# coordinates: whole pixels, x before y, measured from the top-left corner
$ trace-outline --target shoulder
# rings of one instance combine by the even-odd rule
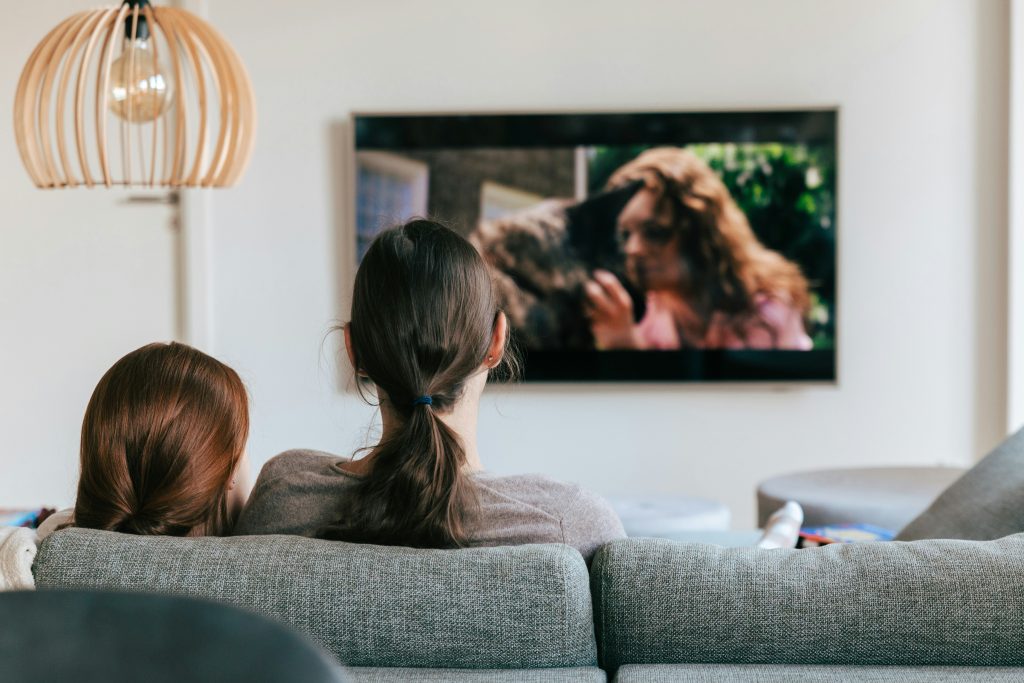
[[[312,461],[322,457],[334,457],[329,453],[314,449],[290,449],[279,453],[270,458],[267,462],[268,465],[272,463],[282,463]]]
[[[331,520],[339,496],[344,494],[355,480],[336,466],[346,459],[328,453],[310,450],[291,450],[272,457],[262,468],[234,529],[234,535],[277,533],[308,535]]]
[[[270,458],[262,469],[274,472],[298,468],[315,468],[323,466],[330,466],[332,462],[343,460],[341,457],[327,452],[310,449],[292,449],[280,453]]]
[[[559,521],[565,543],[578,547],[588,560],[596,548],[606,542],[625,536],[621,522],[611,505],[604,498],[576,483],[560,481],[536,474],[498,477],[485,475],[480,477],[480,482],[492,490],[541,509]]]
[[[257,481],[257,486],[261,483],[266,484],[273,481],[288,480],[294,478],[304,478],[310,475],[336,475],[342,472],[336,467],[344,458],[326,452],[306,449],[296,449],[285,451],[270,458],[261,468]]]
[[[73,508],[67,508],[54,513],[48,516],[39,526],[36,532],[40,542],[57,530],[62,527],[73,523]]]
[[[499,476],[486,473],[477,474],[477,481],[481,484],[504,493],[515,494],[525,494],[542,498],[549,498],[562,504],[576,502],[587,504],[600,504],[603,499],[577,483],[569,482],[553,479],[541,474],[523,474]]]
[[[594,492],[579,485],[569,484],[565,490],[565,496],[561,512],[563,533],[567,543],[579,549],[585,560],[589,563],[597,549],[608,542],[626,537],[624,528],[618,515],[607,500]]]
[[[564,509],[566,505],[573,505],[580,501],[588,501],[595,496],[578,484],[556,480],[539,474],[525,474],[498,476],[487,474],[479,474],[476,478],[477,484],[498,494],[516,499],[528,504],[535,505],[549,512]]]
[[[355,478],[344,471],[338,466],[349,459],[321,451],[303,449],[286,451],[274,456],[263,465],[254,485],[252,495],[265,495],[269,492],[296,491],[308,492],[319,489],[334,489],[354,482]]]
[[[563,488],[563,499],[564,519],[575,527],[592,529],[601,534],[608,530],[617,533],[622,529],[621,521],[610,503],[603,497],[592,491],[577,484],[561,484]]]
[[[539,474],[498,475],[482,472],[475,475],[476,480],[483,485],[500,490],[547,494],[552,493],[562,493],[577,488],[576,485],[558,481]]]

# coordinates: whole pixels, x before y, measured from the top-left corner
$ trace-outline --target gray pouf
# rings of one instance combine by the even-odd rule
[[[795,500],[803,506],[805,515],[804,526],[818,526],[828,524],[861,523],[874,525],[897,532],[924,510],[944,490],[964,473],[965,469],[952,467],[881,467],[809,471],[774,477],[758,485],[758,525],[762,527],[770,514],[789,500]]]
[[[718,501],[679,495],[662,494],[630,498],[622,497],[608,499],[621,521],[628,537],[672,537],[690,532],[721,532],[730,529],[731,513],[728,507]]]

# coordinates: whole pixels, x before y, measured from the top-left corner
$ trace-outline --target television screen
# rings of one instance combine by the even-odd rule
[[[354,116],[356,253],[360,259],[378,231],[417,216],[439,220],[460,232],[478,248],[493,274],[516,344],[524,352],[526,380],[717,381],[827,381],[835,379],[836,315],[836,110],[786,111],[496,115],[360,115]]]

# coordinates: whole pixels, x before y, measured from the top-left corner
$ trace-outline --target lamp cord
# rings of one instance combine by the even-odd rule
[[[126,5],[132,9],[139,8],[139,12],[135,36],[136,40],[146,40],[150,38],[150,33],[147,21],[145,15],[140,11],[146,7],[151,7],[150,0],[124,0],[122,6]],[[127,16],[125,22],[125,38],[132,39],[132,16]]]

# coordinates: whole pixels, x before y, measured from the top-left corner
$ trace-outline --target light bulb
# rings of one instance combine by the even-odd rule
[[[154,121],[166,111],[171,99],[170,83],[155,56],[150,38],[125,38],[121,56],[110,65],[109,109],[117,116],[132,123],[144,123]]]

